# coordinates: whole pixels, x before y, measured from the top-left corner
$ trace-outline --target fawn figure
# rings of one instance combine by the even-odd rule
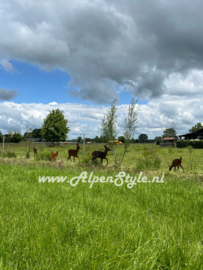
[[[184,169],[182,165],[181,167],[182,157],[179,158],[181,159],[177,159],[173,160],[171,167],[169,164],[169,170],[170,172],[173,167],[174,167],[174,171],[176,171],[176,167],[178,167],[179,170],[179,165],[183,170],[184,172]]]
[[[106,167],[108,164],[108,159],[106,158],[108,151],[111,151],[105,144],[104,148],[105,146],[105,152],[97,151],[92,152],[92,157],[93,155],[92,161],[96,159],[96,158],[100,158],[101,160],[101,165],[103,163],[103,159],[106,159],[107,161]]]
[[[54,154],[51,150],[51,155],[49,159],[49,160],[53,160],[53,158],[55,162],[55,159],[58,155],[59,151],[55,153]]]
[[[77,155],[80,148],[77,142],[77,146],[76,150],[69,149],[68,154],[69,152],[69,157],[66,159],[69,160],[69,158],[72,162],[71,157],[72,155],[74,157],[74,161],[75,161],[75,157],[77,157],[79,160],[80,162],[80,159]]]

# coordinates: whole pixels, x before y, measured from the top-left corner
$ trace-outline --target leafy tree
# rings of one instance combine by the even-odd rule
[[[125,137],[123,136],[119,136],[118,139],[120,141],[123,143],[125,143]]]
[[[23,140],[23,137],[19,131],[14,131],[12,134],[11,138],[11,142],[16,143],[18,143]]]
[[[81,136],[80,135],[77,139],[77,142],[80,143],[83,141]]]
[[[190,129],[189,130],[190,133],[192,133],[197,131],[203,128],[203,126],[200,122],[198,123]]]
[[[157,142],[161,142],[162,141],[162,137],[160,136],[156,136],[154,140]]]
[[[137,117],[137,111],[135,111],[135,105],[137,104],[137,100],[132,99],[130,104],[129,107],[128,115],[125,119],[125,126],[124,131],[123,133],[125,138],[124,151],[123,155],[120,161],[121,162],[118,162],[117,157],[117,155],[114,143],[108,145],[111,150],[112,155],[113,153],[114,161],[116,166],[120,166],[129,146],[133,138],[136,127]],[[116,109],[115,105],[116,99],[111,103],[111,108],[107,112],[107,113],[102,120],[101,124],[102,134],[104,136],[109,140],[107,141],[115,141],[115,139],[117,135],[117,129],[116,131],[117,122]]]
[[[71,130],[69,129],[71,128],[67,127],[68,120],[66,120],[62,112],[58,109],[51,111],[44,120],[44,122],[42,126],[42,134],[46,141],[52,141],[54,146],[54,142],[65,141],[67,137],[67,133]]]
[[[148,138],[147,134],[140,134],[138,138],[140,140],[148,140]]]
[[[117,135],[116,127],[117,123],[116,109],[115,104],[115,103],[117,100],[115,99],[111,104],[111,108],[107,113],[102,120],[101,124],[102,130],[102,136],[106,137],[109,140],[107,141],[111,140],[114,141]]]
[[[162,138],[173,137],[177,138],[176,130],[174,128],[171,128],[164,130],[162,137]]]
[[[32,137],[35,138],[41,138],[42,134],[41,133],[41,129],[34,129],[32,132]]]

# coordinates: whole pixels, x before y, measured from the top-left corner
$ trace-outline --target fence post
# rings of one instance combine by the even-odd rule
[[[3,153],[4,151],[4,135],[3,137]]]
[[[85,134],[83,134],[83,157],[85,154]]]

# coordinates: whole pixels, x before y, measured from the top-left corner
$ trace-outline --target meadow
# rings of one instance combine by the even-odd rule
[[[16,157],[6,158],[0,151],[0,269],[89,269],[203,269],[203,160],[202,149],[192,149],[162,148],[153,144],[132,144],[120,167],[115,166],[112,154],[108,152],[109,163],[107,167],[105,159],[102,166],[99,161],[91,166],[91,152],[95,150],[104,151],[104,144],[86,145],[84,158],[81,143],[79,152],[80,162],[76,158],[75,162],[67,161],[68,149],[76,149],[76,145],[64,145],[50,148],[43,145],[34,144],[38,151],[38,157],[34,158],[33,148],[30,152],[30,159],[26,158],[27,145],[10,145],[5,147],[5,152],[15,153]],[[118,186],[112,183],[95,183],[91,189],[89,183],[80,182],[75,186],[71,186],[66,180],[62,183],[56,182],[39,182],[39,176],[67,176],[67,180],[78,176],[85,170],[89,176],[92,172],[99,177],[106,177],[111,176],[115,179],[119,172],[124,171],[132,176],[138,176],[141,171],[150,179],[154,176],[164,176],[164,183],[138,183],[130,188],[125,184]],[[182,156],[183,171],[169,171],[168,164]],[[55,162],[41,159],[50,151],[60,151]],[[118,159],[122,156],[123,146],[116,146]]]

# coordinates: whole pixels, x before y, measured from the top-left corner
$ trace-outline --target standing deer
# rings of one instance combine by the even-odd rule
[[[69,158],[72,162],[71,157],[72,155],[74,157],[74,161],[75,161],[75,157],[77,157],[79,160],[80,162],[80,159],[77,155],[80,148],[77,142],[77,146],[76,150],[69,149],[68,154],[69,152],[69,157],[66,159],[69,160]]]
[[[51,150],[51,155],[49,159],[49,160],[53,160],[53,158],[55,162],[55,159],[58,155],[59,151],[55,153],[54,154]]]
[[[178,167],[179,170],[179,165],[183,170],[184,173],[184,169],[182,165],[181,167],[182,157],[179,158],[181,159],[177,159],[173,160],[171,167],[169,164],[169,171],[171,171],[171,170],[174,166],[174,171],[176,171],[176,167]]]
[[[103,159],[106,159],[107,161],[106,167],[108,164],[108,159],[106,158],[108,151],[111,151],[105,144],[104,148],[105,146],[105,152],[97,151],[92,152],[92,157],[93,155],[92,161],[96,159],[97,158],[101,158],[101,163],[102,165]]]

